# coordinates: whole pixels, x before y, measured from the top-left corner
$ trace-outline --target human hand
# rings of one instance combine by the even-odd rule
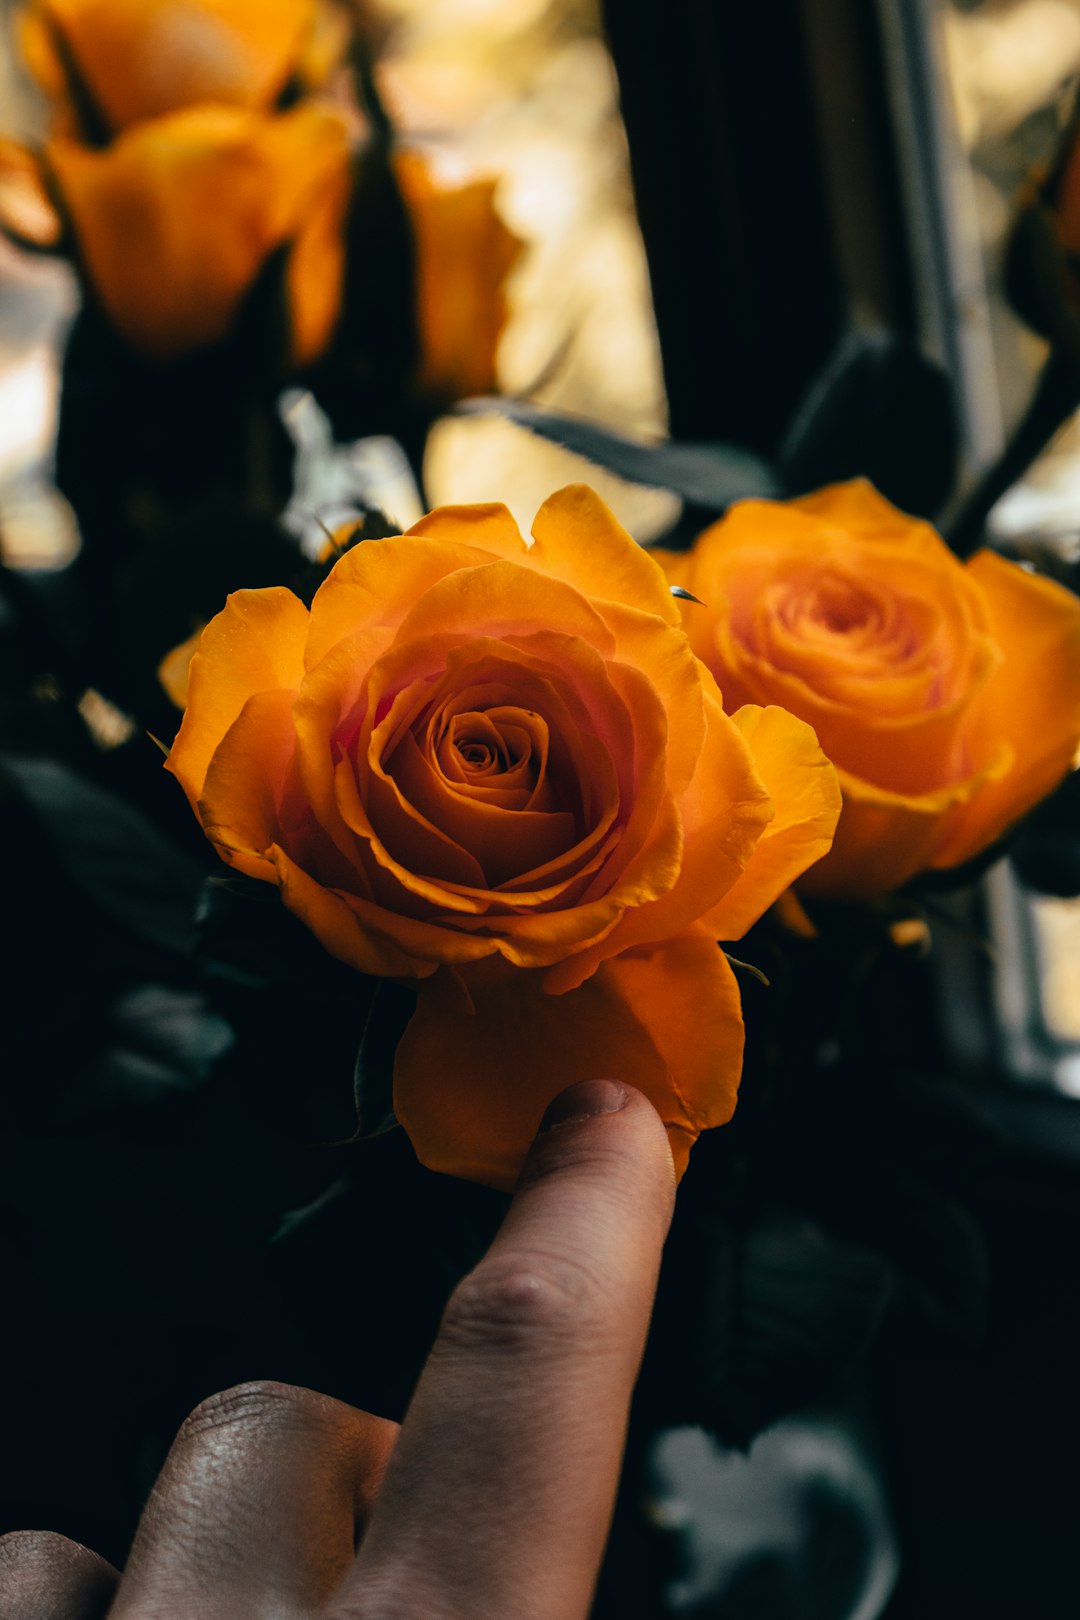
[[[674,1197],[674,1174],[663,1126],[645,1097],[611,1081],[575,1084],[551,1104],[507,1216],[488,1254],[455,1290],[402,1427],[309,1391],[264,1381],[243,1385],[204,1401],[183,1425],[149,1499],[123,1575],[85,1548],[49,1532],[22,1532],[0,1539],[0,1620],[275,1620],[578,1620],[587,1615],[614,1503],[631,1394],[637,1376]]]

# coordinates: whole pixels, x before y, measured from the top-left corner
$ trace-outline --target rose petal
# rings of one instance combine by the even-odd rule
[[[287,259],[286,280],[292,339],[290,356],[294,366],[308,366],[328,349],[341,313],[345,270],[345,218],[353,190],[354,178],[351,165],[343,162],[331,170],[300,221]]]
[[[395,174],[408,209],[416,246],[417,314],[421,344],[421,363],[416,381],[417,389],[437,400],[451,400],[491,392],[496,385],[496,352],[508,311],[504,283],[525,244],[506,225],[495,208],[496,181],[477,179],[458,187],[441,183],[420,153],[397,146],[393,156]]]
[[[273,251],[308,230],[331,185],[339,190],[350,160],[348,122],[336,109],[308,102],[272,118],[225,106],[194,106],[125,130],[110,147],[99,150],[62,137],[47,142],[44,155],[71,219],[84,266],[113,325],[132,345],[161,362],[222,340],[261,267]],[[309,311],[304,311],[305,332],[312,330]]]
[[[428,588],[404,618],[396,634],[399,642],[419,640],[467,625],[470,639],[483,636],[499,638],[530,633],[540,624],[549,632],[578,637],[606,656],[614,651],[614,640],[603,618],[580,593],[562,582],[531,571],[519,564],[497,560],[450,573]]]
[[[684,603],[684,622],[695,650],[717,675],[729,713],[746,704],[782,706],[814,728],[826,755],[864,779],[894,792],[916,795],[965,780],[981,764],[965,747],[965,718],[973,697],[990,677],[1000,658],[981,592],[931,529],[908,546],[894,539],[876,544],[787,507],[789,529],[779,528],[769,503],[744,503],[698,540],[691,588],[710,608]],[[881,599],[878,628],[871,640],[815,621],[822,593],[842,590],[868,599],[875,592]],[[749,510],[760,513],[760,529],[748,523]]]
[[[556,994],[580,984],[602,960],[620,951],[677,934],[703,916],[733,887],[749,862],[773,811],[766,787],[757,773],[751,752],[739,729],[721,707],[718,695],[707,691],[705,707],[709,727],[693,782],[678,803],[683,836],[678,879],[669,892],[651,902],[627,910],[615,931],[597,945],[552,966],[544,982]]]
[[[303,653],[309,617],[302,603],[286,588],[273,587],[262,590],[241,590],[230,595],[224,609],[208,624],[190,665],[188,700],[182,725],[165,764],[180,782],[196,810],[212,755],[250,697],[256,693],[296,688],[303,674]]]
[[[996,745],[1009,744],[1014,758],[1008,771],[989,781],[955,813],[946,838],[930,863],[937,868],[965,862],[1000,838],[1012,823],[1047,795],[1075,765],[1080,737],[1080,599],[1054,582],[1031,574],[989,551],[980,551],[967,565],[989,605],[995,634],[1004,655],[1000,667],[978,698],[968,731],[975,757],[985,757]]]
[[[316,18],[312,0],[213,0],[171,0],[166,4],[137,0],[41,0],[26,16],[23,39],[34,71],[51,95],[57,93],[63,80],[52,30],[56,31],[114,130],[197,103],[220,103],[252,108],[267,106],[282,87]]]
[[[738,988],[723,954],[703,930],[693,930],[656,947],[607,961],[583,987],[556,998],[543,993],[538,974],[473,970],[462,980],[443,972],[422,984],[417,1009],[397,1049],[394,1086],[395,1109],[421,1161],[431,1168],[510,1190],[548,1102],[566,1086],[579,1079],[614,1076],[645,1091],[667,1126],[679,1174],[685,1167],[691,1145],[703,1128],[725,1122],[733,1112],[742,1058],[743,1030]]]
[[[672,792],[680,795],[694,775],[707,730],[702,697],[702,669],[684,633],[660,621],[657,617],[616,603],[605,604],[605,617],[617,640],[613,660],[647,673],[648,684],[668,715],[665,767],[667,783]]]
[[[485,912],[484,875],[477,861],[444,833],[405,804],[397,785],[388,778],[371,775],[366,803],[360,796],[351,760],[342,759],[334,770],[338,810],[348,826],[363,840],[380,868],[400,885],[399,901],[407,912],[413,910],[413,896],[442,911]],[[385,838],[375,829],[369,809],[387,830]],[[396,890],[380,886],[387,899]]]
[[[772,820],[766,825],[745,869],[717,906],[704,919],[719,939],[737,940],[791,884],[830,849],[841,809],[841,791],[835,768],[822,751],[811,728],[781,708],[746,706],[731,717],[750,747],[756,768],[776,809]]]
[[[420,597],[433,585],[457,569],[474,568],[485,559],[483,552],[464,545],[434,544],[411,531],[408,535],[362,542],[353,546],[336,564],[313,598],[306,667],[313,670],[338,642],[361,631],[382,630],[385,646],[389,646],[399,625]]]
[[[535,543],[529,562],[564,580],[598,603],[613,602],[658,616],[669,625],[679,626],[680,612],[669,591],[664,573],[650,554],[633,540],[599,496],[589,487],[580,483],[558,490],[540,507],[532,528]]]
[[[871,542],[900,540],[906,547],[914,531],[918,540],[936,549],[942,542],[930,525],[903,512],[882,496],[870,481],[864,478],[854,478],[798,497],[786,504],[795,510],[822,518],[832,526],[863,533]]]
[[[198,808],[204,831],[231,864],[253,876],[276,882],[276,870],[267,851],[280,837],[278,810],[295,750],[295,733],[292,722],[293,692],[286,690],[255,693],[247,702],[216,750],[208,768]]]
[[[427,819],[452,837],[459,846],[470,851],[480,865],[482,885],[490,890],[545,865],[576,845],[575,817],[567,811],[534,812],[523,808],[507,808],[455,792],[431,770],[410,733],[406,735],[395,752],[393,764],[393,784],[412,807],[422,810]]]
[[[273,845],[268,852],[274,864],[284,903],[315,935],[331,955],[362,972],[379,976],[421,977],[434,972],[434,962],[410,955],[395,939],[364,925],[364,902],[347,902],[346,897],[314,879],[278,845]]]
[[[797,884],[800,893],[845,900],[869,899],[896,889],[930,864],[952,813],[975,797],[986,781],[1007,768],[1011,752],[1007,747],[989,766],[964,783],[922,796],[898,795],[865,782],[842,769],[837,770],[844,804],[832,848]]]

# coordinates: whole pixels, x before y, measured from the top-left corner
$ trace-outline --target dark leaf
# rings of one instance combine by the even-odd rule
[[[650,1345],[645,1389],[658,1392],[660,1421],[702,1423],[728,1444],[744,1446],[778,1417],[829,1394],[860,1359],[876,1332],[894,1287],[890,1268],[878,1256],[832,1238],[806,1218],[775,1210],[745,1229],[719,1220],[678,1233],[663,1275],[654,1336]]]
[[[942,368],[924,356],[909,338],[882,331],[849,332],[812,386],[787,431],[778,456],[789,489],[804,492],[859,476],[867,477],[881,493],[904,510],[929,517],[941,509],[954,487],[959,447],[958,425],[950,381]]]
[[[554,411],[525,400],[487,396],[460,401],[454,408],[454,415],[501,415],[538,436],[563,447],[633,483],[669,490],[693,505],[719,513],[737,500],[749,497],[778,498],[784,491],[775,469],[762,457],[736,446],[635,441],[600,424]]]
[[[349,1184],[345,1178],[339,1178],[309,1203],[302,1207],[286,1211],[281,1217],[280,1222],[270,1241],[276,1243],[287,1239],[295,1232],[317,1218],[329,1207],[348,1194]]]
[[[191,955],[195,941],[195,910],[203,874],[198,864],[164,838],[140,813],[53,760],[0,756],[0,768],[33,811],[49,843],[72,882],[103,911],[142,938],[181,956]]]
[[[1080,773],[1075,772],[1024,821],[1011,853],[1013,863],[1023,883],[1034,892],[1066,898],[1080,896]]]
[[[288,983],[292,987],[315,983],[322,989],[352,986],[361,981],[361,975],[330,957],[308,929],[283,905],[277,887],[239,873],[223,871],[203,882],[196,910],[199,958],[209,976],[259,991]]]
[[[357,1113],[357,1136],[369,1137],[383,1134],[397,1125],[393,1104],[393,1083],[394,1061],[398,1043],[415,1009],[416,994],[387,980],[375,980],[357,1053],[354,1075],[354,1095]]]
[[[986,468],[975,485],[942,524],[942,531],[954,553],[965,559],[984,541],[987,517],[1000,498],[1023,478],[1030,466],[1064,422],[1073,414],[1080,403],[1080,356],[1073,351],[1080,345],[1080,326],[1075,315],[1069,317],[1077,332],[1073,349],[1051,350],[1025,411],[995,462]]]
[[[210,1009],[203,995],[194,990],[161,984],[144,984],[119,996],[107,1014],[104,1047],[84,1085],[71,1088],[62,1115],[65,1121],[114,1105],[151,1103],[206,1083],[216,1062],[233,1046],[234,1034],[226,1020]]]
[[[955,1199],[898,1178],[885,1186],[878,1209],[867,1207],[868,1241],[887,1256],[899,1277],[898,1316],[919,1343],[958,1340],[970,1346],[978,1343],[984,1331],[989,1289],[988,1263],[982,1229],[970,1211]]]

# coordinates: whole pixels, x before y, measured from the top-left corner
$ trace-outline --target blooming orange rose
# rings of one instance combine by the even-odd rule
[[[505,224],[495,208],[496,181],[478,179],[460,187],[441,183],[418,152],[400,148],[393,156],[394,172],[410,217],[416,248],[417,317],[421,358],[415,385],[419,393],[440,404],[491,391],[496,387],[496,353],[507,315],[505,281],[525,244]]]
[[[285,903],[335,956],[363,971],[417,984],[419,1004],[395,1056],[395,1108],[422,1161],[433,1168],[510,1187],[548,1100],[573,1079],[612,1073],[644,1089],[664,1116],[680,1170],[698,1133],[732,1114],[743,1039],[737,986],[717,938],[736,938],[829,843],[840,803],[834,774],[809,728],[780,709],[753,706],[727,717],[710,676],[691,651],[662,573],[588,488],[572,487],[553,496],[537,514],[530,548],[503,506],[441,508],[401,537],[363,542],[344,555],[307,608],[285,588],[237,592],[207,628],[191,664],[188,709],[168,761],[220,855],[240,871],[278,885]]]
[[[342,222],[352,183],[352,152],[347,119],[332,107],[310,101],[275,117],[218,105],[192,108],[132,127],[101,151],[59,136],[45,144],[44,166],[69,218],[80,265],[114,326],[131,344],[154,359],[166,361],[221,339],[227,332],[246,293],[272,252],[288,247],[285,275],[293,361],[304,364],[319,355],[330,339],[340,308],[343,273]]]
[[[743,501],[701,536],[688,556],[662,555],[667,574],[706,604],[684,603],[684,622],[694,649],[712,668],[730,710],[746,702],[780,704],[811,724],[839,772],[845,804],[833,848],[798,885],[805,892],[853,900],[888,893],[923,869],[954,867],[981,853],[1054,787],[1075,763],[1080,736],[1080,602],[1070,592],[984,550],[962,565],[928,524],[901,513],[864,481],[853,481],[789,502]]]
[[[321,85],[344,52],[348,35],[348,17],[332,0],[32,0],[21,17],[22,54],[42,87],[57,104],[59,134],[90,136],[77,113],[81,97],[87,96],[111,134],[136,123],[200,103],[217,103],[255,110],[269,109],[290,80],[306,90]]]

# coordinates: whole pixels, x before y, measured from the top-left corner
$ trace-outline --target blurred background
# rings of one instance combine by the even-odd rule
[[[951,385],[959,442],[961,496],[995,460],[1028,406],[1047,347],[1008,305],[1003,252],[1025,177],[1050,160],[1072,110],[1080,67],[1080,0],[772,0],[768,6],[726,7],[690,0],[363,0],[379,90],[394,123],[450,177],[498,176],[498,209],[527,247],[510,278],[510,315],[498,352],[499,388],[648,440],[726,441],[770,454],[823,370],[851,335],[901,334],[942,367]],[[1031,893],[1007,861],[983,879],[989,952],[944,944],[936,968],[955,1066],[993,1079],[988,1102],[1016,1147],[1015,1173],[990,1214],[991,1244],[998,1244],[998,1317],[1026,1324],[968,1365],[926,1358],[891,1388],[885,1438],[905,1567],[887,1613],[927,1620],[1066,1620],[1080,1603],[1071,1489],[1062,1497],[1051,1477],[1053,1401],[1077,1352],[1075,1307],[1060,1297],[1080,1227],[1080,900]],[[76,283],[66,267],[0,243],[0,558],[14,570],[60,569],[79,549],[78,525],[52,481],[61,349],[77,307]],[[524,526],[552,488],[586,475],[641,542],[670,534],[683,514],[675,495],[622,481],[500,419],[445,417],[430,436],[424,471],[430,503],[504,498]],[[1068,574],[1080,561],[1080,421],[1070,421],[989,516],[990,542]],[[882,1614],[895,1578],[801,1607],[712,1607],[704,1574],[716,1561],[707,1530],[698,1533],[670,1613],[823,1616]],[[0,0],[0,134],[26,142],[43,131],[44,110],[12,51],[13,0]],[[657,1474],[658,1514],[678,1528],[710,1512],[688,1500],[720,1462],[699,1457]],[[399,477],[390,515],[405,524],[420,514],[415,487]],[[126,718],[104,705],[102,736]],[[717,1474],[705,1497],[720,1501],[728,1487]]]

